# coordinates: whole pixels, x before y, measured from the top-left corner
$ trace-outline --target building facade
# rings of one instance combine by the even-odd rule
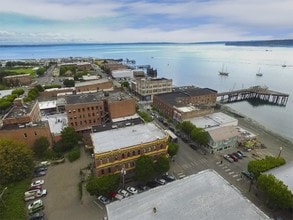
[[[15,75],[7,76],[3,78],[3,81],[6,85],[17,86],[30,85],[32,82],[32,76],[29,74],[22,74],[20,75]]]
[[[131,81],[131,90],[143,100],[148,101],[153,100],[153,96],[157,94],[167,93],[172,92],[172,79],[160,78],[142,77],[144,78],[135,78],[135,79]]]
[[[169,93],[155,95],[153,99],[153,106],[161,112],[167,117],[173,119],[177,119],[173,117],[176,110],[176,108],[189,106],[193,106],[204,111],[208,108],[212,108],[216,105],[217,91],[207,88],[185,87],[178,87],[180,88],[173,89],[173,91]]]
[[[151,159],[156,160],[161,156],[167,154],[168,146],[168,135],[162,130],[152,123],[141,124],[100,132],[90,134],[94,150],[94,156],[96,175],[100,176],[109,174],[120,173],[123,168],[127,172],[131,172],[134,170],[136,161],[141,155],[148,155]]]
[[[96,92],[102,90],[109,90],[113,89],[113,86],[112,81],[111,81],[107,79],[100,79],[98,80],[94,80],[77,83],[75,85],[76,91],[77,93],[82,92]]]

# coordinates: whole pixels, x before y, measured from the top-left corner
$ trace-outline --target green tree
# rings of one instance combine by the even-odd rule
[[[191,139],[197,142],[198,143],[205,145],[209,144],[208,143],[209,138],[208,134],[209,133],[205,131],[205,130],[201,128],[196,128],[196,127],[192,130],[191,135]]]
[[[33,154],[27,145],[13,140],[5,139],[0,139],[0,184],[4,184],[19,181],[31,175],[34,164],[33,163]]]
[[[281,181],[277,179],[271,174],[261,174],[257,180],[257,184],[258,188],[264,192],[268,200],[268,205],[274,208],[284,209],[291,208],[293,207],[293,200],[292,193],[285,184]]]
[[[263,159],[259,160],[255,160],[249,161],[248,166],[248,171],[253,174],[255,178],[259,178],[257,177],[263,172],[268,170],[282,165],[286,163],[285,159],[281,157],[277,157],[267,156]]]
[[[80,136],[78,134],[75,130],[74,128],[70,127],[65,127],[61,132],[61,142],[62,148],[60,150],[64,152],[69,150],[76,146],[77,146],[79,139],[80,141]]]
[[[127,81],[123,81],[121,84],[122,87],[129,88],[129,82]]]
[[[161,156],[154,165],[155,167],[156,172],[160,174],[167,172],[170,168],[170,166],[169,159],[165,156]]]
[[[42,67],[40,67],[36,72],[37,75],[39,76],[43,76],[46,70],[46,68]]]
[[[12,92],[12,94],[17,94],[15,95],[19,96],[23,94],[24,94],[24,90],[21,88],[17,88],[18,89],[14,89]]]
[[[172,157],[177,154],[178,150],[178,144],[177,144],[173,142],[169,142],[168,145],[168,154]]]
[[[190,121],[185,121],[181,123],[180,126],[179,126],[182,131],[189,136],[191,135],[192,131],[195,127]]]
[[[35,88],[40,92],[43,92],[44,91],[44,87],[43,89],[42,85],[39,84],[34,87]]]
[[[120,181],[119,175],[115,174],[111,174],[109,175],[105,175],[100,177],[94,176],[90,176],[87,181],[86,186],[87,191],[91,194],[89,195],[105,195],[105,196],[109,195],[109,193],[116,191],[119,185],[119,181]]]
[[[137,180],[142,181],[146,181],[153,177],[154,173],[154,167],[153,162],[149,156],[145,155],[144,155],[140,157],[139,157],[137,161],[136,160],[135,172],[135,176]]]
[[[44,156],[45,156],[48,149],[50,145],[50,143],[46,137],[41,137],[37,139],[36,140],[33,145],[33,150],[35,154],[38,158],[44,158]]]
[[[74,80],[66,79],[65,79],[63,83],[66,87],[74,87],[75,85],[75,81]]]

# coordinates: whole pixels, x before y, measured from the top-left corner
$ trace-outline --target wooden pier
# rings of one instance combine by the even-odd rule
[[[251,99],[258,100],[263,102],[267,102],[269,104],[284,106],[286,105],[289,97],[289,94],[282,93],[270,90],[269,89],[268,87],[256,86],[254,86],[249,88],[245,89],[238,90],[226,92],[218,93],[217,96],[221,99],[218,101],[223,102],[228,102],[226,103],[233,102],[242,101]]]

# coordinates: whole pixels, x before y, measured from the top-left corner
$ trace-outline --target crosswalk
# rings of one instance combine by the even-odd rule
[[[181,172],[180,172],[178,173],[177,174],[178,178],[181,179],[187,176],[183,173]]]
[[[243,179],[240,174],[236,172],[231,170],[228,166],[223,163],[219,162],[215,163],[220,167],[222,167],[220,168],[226,172],[226,173],[234,178],[236,178],[236,181],[240,181],[243,180]]]

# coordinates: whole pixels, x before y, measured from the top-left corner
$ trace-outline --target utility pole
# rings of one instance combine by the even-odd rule
[[[282,146],[278,149],[280,150],[278,156],[279,158],[281,155],[281,153],[283,149]]]
[[[3,204],[3,205],[6,209],[6,206],[2,198],[2,197],[4,193],[7,189],[9,187],[5,187],[1,193],[0,195],[0,199]]]
[[[125,185],[125,177],[126,171],[124,165],[123,166],[121,170],[122,178],[122,189],[124,189]]]

